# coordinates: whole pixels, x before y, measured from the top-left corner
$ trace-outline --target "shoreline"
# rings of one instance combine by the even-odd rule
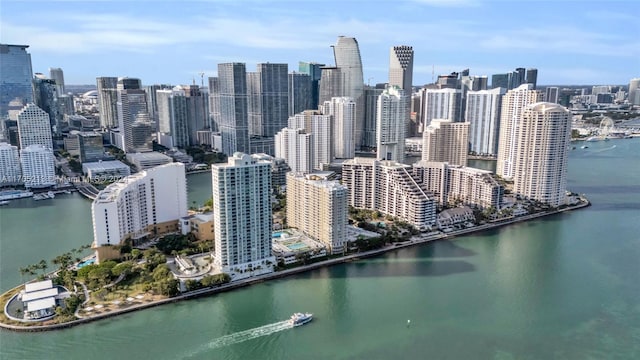
[[[23,326],[7,324],[0,322],[0,328],[18,332],[39,332],[63,329],[132,312],[162,305],[221,293],[263,282],[269,280],[277,279],[321,268],[355,261],[366,258],[373,257],[396,250],[440,240],[451,240],[459,236],[485,231],[517,223],[588,207],[592,205],[585,197],[580,203],[562,209],[526,215],[480,225],[447,233],[440,233],[428,236],[425,233],[413,236],[410,240],[400,243],[396,243],[381,248],[318,262],[289,269],[240,280],[236,282],[226,284],[213,288],[205,288],[196,290],[173,297],[130,306],[130,307],[90,317],[82,318],[60,324],[33,326]],[[2,296],[24,285],[22,284],[3,293]]]

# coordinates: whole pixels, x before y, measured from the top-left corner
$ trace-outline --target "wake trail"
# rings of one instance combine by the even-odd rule
[[[235,344],[276,333],[285,330],[293,328],[293,326],[288,319],[286,320],[238,332],[215,339],[208,343],[204,344],[184,358],[189,358],[208,350],[215,349]]]

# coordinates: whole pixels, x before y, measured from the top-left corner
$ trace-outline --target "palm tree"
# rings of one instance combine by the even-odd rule
[[[24,275],[28,274],[29,272],[29,271],[28,267],[20,267],[19,271],[21,275],[21,279],[22,283],[25,283],[24,279]]]
[[[48,269],[48,265],[46,261],[46,260],[43,259],[37,264],[39,269],[43,271],[43,274],[45,274],[47,267]]]

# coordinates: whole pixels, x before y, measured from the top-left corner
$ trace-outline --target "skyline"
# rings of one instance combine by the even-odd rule
[[[316,1],[300,4],[288,1],[256,2],[205,1],[173,2],[154,2],[152,8],[147,1],[88,2],[70,1],[3,1],[0,19],[0,43],[29,45],[34,72],[48,73],[50,66],[64,69],[66,84],[95,84],[95,78],[101,76],[126,76],[140,78],[144,84],[166,83],[181,84],[199,83],[201,71],[207,77],[217,75],[217,63],[246,62],[248,71],[254,71],[257,63],[288,63],[290,71],[298,71],[298,61],[313,61],[330,65],[335,64],[331,47],[339,35],[352,36],[358,40],[364,69],[364,81],[371,84],[388,82],[389,48],[395,45],[411,45],[415,51],[413,85],[431,83],[433,68],[435,76],[469,68],[472,75],[490,75],[512,71],[515,67],[538,68],[540,85],[625,85],[640,74],[640,27],[632,14],[640,12],[640,4],[631,1],[578,3],[574,1],[509,3],[504,1],[454,0],[409,0],[400,2],[393,8],[372,5],[383,4],[379,1],[369,2],[365,11],[361,2]]]

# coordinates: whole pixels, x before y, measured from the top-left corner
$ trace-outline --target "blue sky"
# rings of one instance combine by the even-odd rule
[[[290,70],[297,70],[298,61],[312,61],[333,64],[332,46],[338,35],[354,36],[360,44],[365,82],[387,82],[389,47],[395,45],[412,45],[414,49],[414,85],[432,82],[432,67],[437,75],[470,68],[472,75],[489,75],[512,70],[517,67],[535,67],[539,69],[538,84],[627,84],[630,78],[640,76],[640,1],[566,0],[544,1],[496,0],[344,0],[338,2],[310,0],[270,1],[232,1],[228,0],[174,1],[163,0],[149,1],[32,1],[0,0],[0,42],[30,45],[34,72],[47,72],[49,67],[63,67],[67,84],[95,84],[96,76],[127,76],[141,78],[144,84],[160,83],[183,84],[199,80],[201,71],[207,76],[214,76],[219,62],[246,62],[248,70],[253,71],[257,62],[286,62]]]

